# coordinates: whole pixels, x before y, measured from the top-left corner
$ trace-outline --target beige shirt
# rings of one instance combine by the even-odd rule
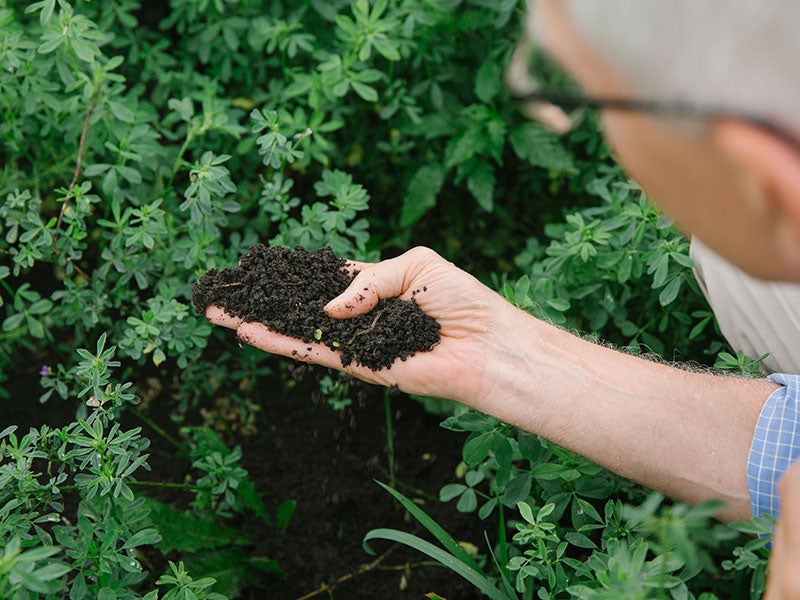
[[[735,350],[741,350],[750,358],[757,358],[765,353],[769,353],[762,363],[763,372],[800,373],[800,285],[791,283],[778,283],[761,280],[748,275],[718,255],[695,238],[691,241],[690,254],[695,263],[695,275],[718,321],[721,331]]]

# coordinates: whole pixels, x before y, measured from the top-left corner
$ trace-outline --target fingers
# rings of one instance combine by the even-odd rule
[[[217,305],[211,304],[206,309],[205,315],[208,321],[213,324],[223,326],[231,329],[235,329],[242,323],[242,319],[229,314],[221,307]]]
[[[369,267],[374,265],[376,263],[370,263],[358,261],[348,261],[344,268],[345,272],[352,275],[357,271],[361,271]]]
[[[236,329],[237,336],[244,342],[255,347],[267,352],[284,356],[305,362],[309,362],[342,370],[342,364],[340,355],[322,344],[310,343],[269,330],[266,326],[260,323],[251,322],[247,323],[240,323]]]
[[[383,261],[377,264],[353,263],[363,265],[361,270],[344,292],[329,302],[324,309],[327,314],[334,318],[349,318],[366,313],[373,309],[380,299],[403,296],[416,276],[428,265],[439,257],[431,250],[419,247],[411,250],[396,258]]]
[[[235,330],[238,337],[244,342],[267,352],[288,357],[305,362],[311,362],[342,370],[340,355],[322,344],[306,343],[301,340],[280,334],[270,330],[263,324],[255,322],[244,322],[239,318],[228,314],[223,308],[212,304],[206,308],[206,318],[213,324]]]

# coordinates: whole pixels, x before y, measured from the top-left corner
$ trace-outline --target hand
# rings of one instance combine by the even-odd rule
[[[796,461],[784,475],[779,484],[781,514],[776,527],[772,555],[764,600],[787,600],[800,598],[800,461]]]
[[[329,302],[325,309],[329,316],[336,318],[348,318],[369,312],[381,298],[397,297],[407,300],[413,295],[420,308],[440,323],[441,342],[428,352],[420,352],[404,361],[396,360],[389,369],[373,371],[353,363],[346,368],[342,367],[339,353],[320,343],[309,343],[274,332],[261,323],[246,323],[225,313],[220,307],[212,305],[207,308],[206,314],[210,322],[234,329],[243,341],[265,351],[342,370],[362,380],[387,386],[394,385],[409,393],[448,398],[474,405],[474,399],[488,391],[484,369],[488,356],[493,356],[492,341],[500,337],[502,315],[513,307],[475,278],[446,261],[430,249],[420,247],[411,250],[399,257],[374,264],[364,263],[349,263],[348,268],[361,270],[346,291]]]

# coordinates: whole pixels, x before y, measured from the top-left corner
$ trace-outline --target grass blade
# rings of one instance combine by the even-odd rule
[[[392,495],[407,511],[441,543],[445,550],[475,571],[482,574],[482,571],[474,559],[435,521],[413,502],[398,491],[378,481],[376,482]]]
[[[364,550],[373,556],[374,552],[367,543],[373,539],[383,539],[400,543],[415,549],[430,557],[451,570],[469,582],[485,595],[492,600],[517,600],[516,596],[509,596],[500,591],[486,576],[472,568],[448,552],[433,544],[414,535],[397,530],[381,528],[373,530],[367,533],[363,541]]]

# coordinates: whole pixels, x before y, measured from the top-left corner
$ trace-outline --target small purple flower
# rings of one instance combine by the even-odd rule
[[[51,370],[49,366],[47,365],[43,365],[39,371],[39,375],[43,377],[47,376],[51,374]]]
[[[307,128],[304,132],[294,134],[293,139],[294,140],[296,141],[304,138],[310,135],[312,135],[313,132],[311,128]]]

